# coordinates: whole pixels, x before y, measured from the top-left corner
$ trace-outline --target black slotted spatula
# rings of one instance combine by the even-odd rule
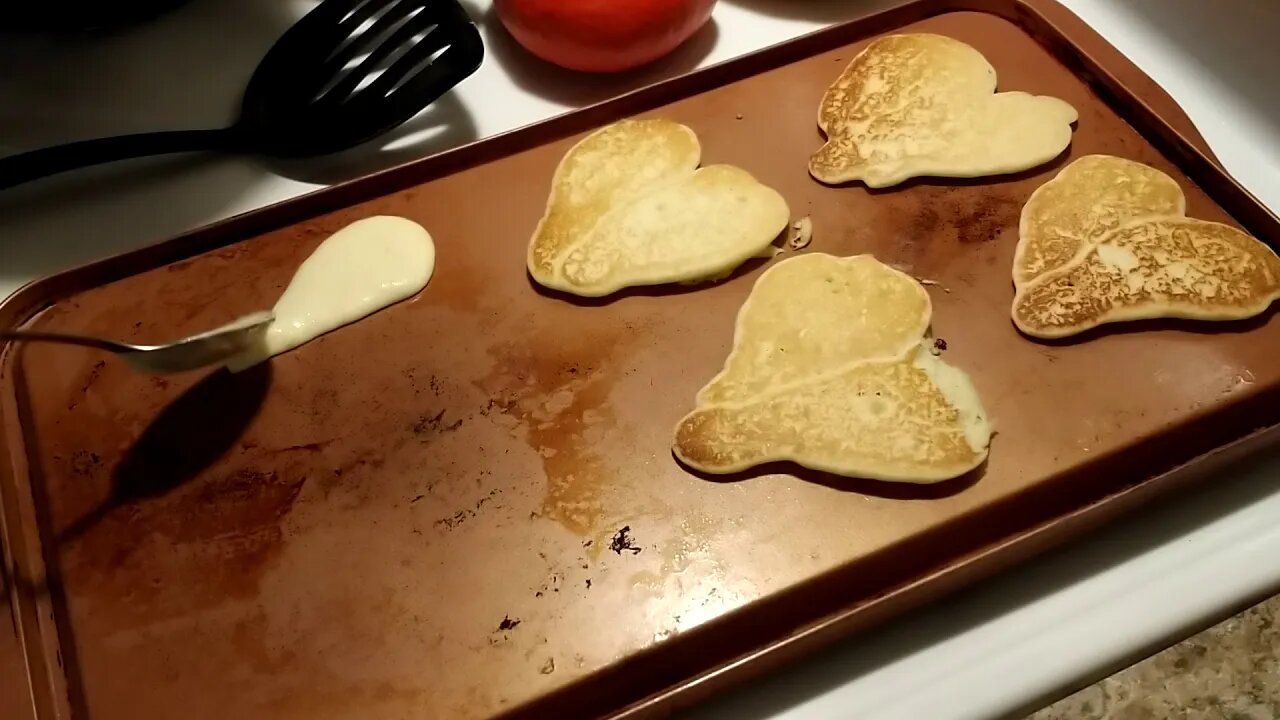
[[[258,65],[244,93],[239,118],[228,128],[145,133],[74,142],[0,158],[0,189],[73,169],[129,158],[178,152],[209,151],[256,154],[281,158],[323,155],[352,147],[400,126],[479,68],[484,52],[479,32],[456,0],[324,0],[284,33]]]

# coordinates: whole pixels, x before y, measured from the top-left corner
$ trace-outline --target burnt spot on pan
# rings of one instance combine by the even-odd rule
[[[96,452],[88,450],[77,450],[70,457],[70,469],[73,476],[80,478],[91,479],[99,473],[103,465],[101,456]]]
[[[1020,199],[998,194],[982,194],[971,204],[962,203],[955,206],[952,221],[960,243],[983,243],[995,240],[1005,231],[1017,229],[1023,203]]]
[[[461,427],[464,419],[458,418],[451,422],[445,418],[446,410],[442,409],[436,413],[425,413],[419,416],[412,424],[410,429],[420,440],[427,436],[455,431]]]
[[[317,489],[326,500],[335,501],[340,495],[349,501],[348,507],[356,507],[369,499],[365,485],[386,465],[388,456],[394,454],[399,447],[395,446],[388,448],[370,448],[356,452],[334,466],[327,472],[317,472]]]
[[[98,360],[92,364],[84,379],[79,385],[68,402],[66,408],[69,411],[74,410],[79,403],[83,401],[93,386],[101,376],[106,364],[106,360]]]
[[[494,488],[486,495],[478,499],[472,507],[462,507],[451,514],[435,521],[434,526],[447,531],[455,530],[469,520],[476,517],[482,509],[502,493],[500,489]]]
[[[934,239],[953,237],[962,244],[979,244],[996,240],[1003,232],[1017,228],[1023,200],[990,188],[920,186],[910,191],[917,203],[907,224],[906,236],[916,242],[927,243]]]
[[[337,423],[349,410],[343,405],[341,396],[337,388],[329,382],[318,382],[311,390],[310,398],[300,403],[300,407],[305,409],[315,427],[324,427]]]
[[[621,528],[614,534],[610,541],[609,549],[619,556],[625,552],[635,555],[641,552],[642,548],[636,544],[634,539],[631,535],[631,529],[629,525]]]
[[[438,398],[444,394],[445,386],[443,381],[433,374],[422,377],[418,368],[410,366],[404,369],[403,374],[415,396],[421,396],[428,393],[432,396]]]
[[[1004,238],[1015,240],[1022,206],[1030,190],[1021,183],[1008,183],[991,186],[974,186],[958,182],[954,184],[917,184],[899,190],[892,195],[896,202],[884,204],[876,224],[883,236],[879,244],[884,255],[913,274],[935,272],[948,266],[955,256],[980,251],[984,256],[995,257],[989,250],[983,249]]]
[[[900,258],[907,263],[907,272],[912,273],[920,259],[929,255],[931,246],[938,240],[939,229],[943,223],[939,209],[925,205],[910,212],[905,218],[894,223],[904,226],[903,232],[894,235],[892,241],[898,246],[892,250],[892,257]]]
[[[496,646],[501,645],[509,641],[511,637],[511,632],[521,625],[522,621],[518,618],[511,617],[510,614],[505,614],[495,630],[493,630],[488,640],[489,646]]]
[[[277,525],[290,509],[306,481],[306,477],[289,477],[275,471],[266,471],[243,467],[227,475],[194,487],[183,505],[175,509],[182,521],[162,530],[176,542],[195,542],[232,535],[245,529],[254,529]]]

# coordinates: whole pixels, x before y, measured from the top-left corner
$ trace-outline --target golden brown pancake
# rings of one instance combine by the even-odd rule
[[[743,170],[724,164],[697,169],[701,149],[692,130],[669,120],[624,120],[596,131],[575,145],[563,158],[555,173],[547,208],[530,241],[527,263],[531,276],[543,286],[583,296],[603,296],[628,286],[686,282],[722,277],[747,260],[764,252],[786,225],[790,213],[784,199]]]
[[[698,395],[695,409],[676,426],[674,452],[690,467],[709,473],[732,473],[769,462],[786,461],[841,475],[902,482],[937,482],[969,472],[984,460],[992,433],[976,391],[965,373],[934,356],[923,345],[932,309],[924,289],[914,279],[865,255],[847,258],[810,254],[783,260],[761,276],[739,313],[733,347],[723,369]]]
[[[1262,313],[1280,294],[1280,260],[1270,248],[1243,232],[1223,224],[1187,218],[1139,219],[1117,229],[1068,263],[1016,289],[1012,318],[1019,329],[1030,336],[1050,339],[1070,336],[1106,323],[1167,317],[1218,321],[1243,319]]]
[[[1075,160],[1031,195],[1021,213],[1019,237],[1014,263],[1014,283],[1022,283],[1063,265],[1088,246],[1125,223],[1141,217],[1182,217],[1185,212],[1185,198],[1176,181],[1156,169],[1127,159],[1103,155],[1088,155]]]
[[[1186,200],[1174,179],[1143,164],[1111,156],[1093,155],[1079,158],[1034,192],[1022,211],[1019,240],[1013,264],[1015,291],[1012,314],[1016,326],[1027,335],[1047,339],[1071,336],[1105,323],[1165,317],[1223,321],[1247,318],[1262,312],[1280,293],[1280,260],[1270,248],[1247,234],[1226,225],[1183,217]]]
[[[952,38],[928,33],[880,37],[859,53],[823,96],[817,120],[828,142],[812,156],[809,165],[811,176],[824,183],[837,184],[860,180],[872,188],[888,187],[917,176],[966,178],[1014,173],[1041,165],[1059,155],[1069,145],[1077,112],[1062,100],[1019,92],[995,93],[997,73],[977,50]]]
[[[738,314],[733,347],[722,370],[697,396],[698,405],[739,401],[757,394],[778,383],[789,383],[834,369],[851,361],[901,356],[920,342],[928,328],[932,311],[929,296],[912,277],[886,266],[869,255],[841,258],[812,252],[780,262],[761,276]]]

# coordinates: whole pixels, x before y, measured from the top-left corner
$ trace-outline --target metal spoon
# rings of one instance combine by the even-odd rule
[[[40,149],[0,159],[0,189],[64,171],[122,159],[177,152],[204,151],[251,153],[277,157],[302,157],[326,154],[355,146],[399,126],[475,71],[484,56],[480,34],[456,0],[324,0],[282,35],[259,64],[245,90],[239,119],[229,128],[148,133],[97,139]]]
[[[161,345],[138,345],[84,335],[22,330],[0,330],[0,340],[12,340],[30,342],[53,342],[91,347],[115,353],[136,371],[151,374],[171,374],[222,363],[252,346],[259,340],[274,317],[272,312],[266,311],[247,315],[214,330]]]

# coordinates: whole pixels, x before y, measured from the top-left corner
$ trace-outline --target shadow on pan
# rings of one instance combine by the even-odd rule
[[[1221,321],[1208,321],[1178,318],[1166,318],[1106,323],[1074,335],[1058,339],[1023,337],[1044,347],[1066,347],[1088,343],[1103,337],[1141,333],[1172,332],[1200,335],[1211,335],[1245,333],[1266,326],[1280,309],[1275,302],[1256,316],[1239,320]]]
[[[99,507],[80,517],[54,537],[45,536],[44,529],[53,530],[48,512],[49,502],[43,481],[32,483],[48,576],[37,580],[18,574],[0,576],[0,590],[8,594],[11,586],[30,596],[62,595],[57,547],[83,535],[114,510],[147,498],[161,496],[193,479],[237,442],[262,405],[271,381],[270,363],[263,363],[236,375],[220,369],[202,379],[166,408],[150,424],[122,458],[113,477],[111,497]],[[87,703],[78,672],[66,672],[67,692],[74,717],[87,716]],[[60,642],[59,667],[76,670],[80,667],[75,640],[65,635]],[[55,601],[52,609],[61,634],[73,628],[64,603]]]
[[[1010,185],[1024,181],[1042,177],[1047,180],[1061,170],[1071,158],[1072,148],[1070,145],[1052,160],[1019,172],[968,178],[932,176],[915,176],[892,186],[881,188],[871,188],[859,181],[852,181],[828,186],[841,188],[854,187],[861,188],[872,196],[887,195],[917,188],[989,188]],[[1079,128],[1073,124],[1073,131]],[[1031,191],[1027,190],[1028,197]]]
[[[937,499],[955,495],[977,484],[987,471],[987,460],[983,461],[978,467],[956,478],[936,483],[919,483],[891,482],[847,477],[806,468],[792,462],[769,462],[741,472],[719,475],[706,473],[690,467],[676,458],[677,462],[689,473],[705,481],[720,483],[736,483],[776,474],[790,475],[807,482],[827,487],[835,490],[889,499],[912,500]]]
[[[207,376],[162,411],[123,456],[113,475],[111,497],[107,502],[64,528],[57,539],[66,544],[82,535],[113,510],[147,498],[158,497],[190,481],[234,446],[259,411],[271,383],[271,363],[262,363],[241,373],[219,370]]]
[[[750,258],[732,271],[728,276],[712,281],[692,282],[687,284],[677,283],[669,283],[654,285],[628,286],[607,295],[596,297],[582,296],[545,287],[537,282],[532,276],[526,273],[526,279],[531,289],[543,296],[558,299],[568,303],[582,307],[603,307],[628,297],[660,297],[677,296],[704,290],[713,285],[719,285],[733,282],[770,262],[773,258]]]

